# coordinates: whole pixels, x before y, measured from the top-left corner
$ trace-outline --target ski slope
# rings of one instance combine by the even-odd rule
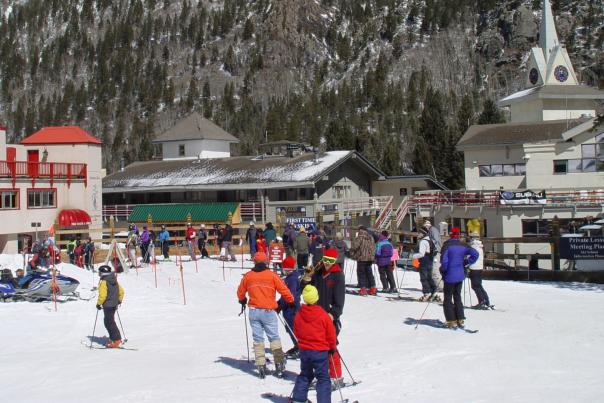
[[[247,364],[245,329],[235,291],[242,274],[241,262],[224,264],[216,260],[198,261],[197,273],[194,262],[183,263],[186,301],[184,306],[179,271],[173,261],[157,264],[157,289],[151,267],[118,277],[127,294],[119,312],[129,345],[138,351],[88,349],[82,344],[91,338],[96,313],[95,298],[57,304],[25,302],[0,303],[2,350],[2,402],[285,402],[284,398],[262,398],[268,392],[290,396],[294,378],[280,379],[270,376],[263,381],[255,377],[253,364]],[[604,330],[601,310],[604,303],[604,286],[585,284],[496,282],[485,281],[485,288],[499,311],[466,310],[468,328],[480,330],[475,335],[430,326],[437,319],[444,319],[441,306],[432,303],[427,309],[424,323],[414,328],[427,303],[390,301],[383,297],[362,297],[347,295],[339,350],[354,379],[363,383],[342,390],[344,397],[363,402],[562,402],[599,401],[603,389],[601,383]],[[63,274],[79,278],[81,297],[95,296],[90,290],[98,277],[74,266],[63,264],[59,267]],[[416,273],[406,271],[402,291],[409,296],[419,297],[419,279]],[[15,269],[23,260],[18,256],[1,255],[0,264]],[[96,328],[95,336],[106,336],[101,313]],[[292,346],[281,325],[282,340],[286,350]],[[298,371],[299,361],[288,361],[287,370]],[[352,283],[353,274],[347,269],[347,283]],[[334,391],[331,401],[340,402],[339,395]],[[316,402],[316,395],[311,391],[309,398]]]

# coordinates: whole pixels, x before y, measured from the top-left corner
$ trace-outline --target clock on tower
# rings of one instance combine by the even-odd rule
[[[536,68],[532,68],[529,73],[529,79],[530,83],[534,85],[538,82],[539,78],[539,73],[537,69]]]
[[[557,65],[554,71],[554,77],[560,82],[564,82],[568,79],[569,73],[568,69],[561,65]]]

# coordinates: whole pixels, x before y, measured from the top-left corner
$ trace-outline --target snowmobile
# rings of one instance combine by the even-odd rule
[[[53,297],[53,276],[51,271],[36,270],[26,275],[23,279],[18,282],[13,278],[12,273],[9,268],[2,271],[2,277],[0,281],[0,296],[4,299],[39,301],[47,300]],[[56,273],[55,277],[56,283],[56,294],[63,296],[72,296],[79,297],[77,293],[75,292],[80,283],[76,279]]]

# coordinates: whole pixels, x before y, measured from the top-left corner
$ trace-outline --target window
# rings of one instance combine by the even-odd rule
[[[178,156],[180,157],[184,157],[185,155],[185,145],[183,144],[179,144],[178,147]]]
[[[567,173],[567,160],[554,160],[554,174],[563,174]]]
[[[509,176],[522,176],[526,174],[526,166],[523,162],[522,164],[503,164],[481,165],[479,167],[479,176],[482,177]]]
[[[19,190],[2,190],[0,193],[0,209],[19,209]]]
[[[568,172],[570,173],[574,173],[581,172],[582,168],[581,170],[582,163],[581,165],[581,159],[570,159],[572,160],[568,160]]]
[[[399,188],[399,195],[402,196],[407,196],[408,192],[407,193],[407,188]]]
[[[589,172],[604,172],[604,132],[595,136],[595,143],[591,144],[581,144],[581,159],[559,160],[554,160],[554,174],[576,173]]]
[[[350,186],[343,186],[337,185],[332,187],[332,198],[334,199],[338,199],[349,198],[351,194],[351,190]]]
[[[56,207],[56,189],[30,189],[27,191],[28,201],[28,208],[52,208]]]

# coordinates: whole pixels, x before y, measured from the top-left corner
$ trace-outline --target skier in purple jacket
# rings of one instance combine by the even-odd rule
[[[396,283],[394,279],[393,270],[391,267],[391,260],[393,253],[393,246],[389,239],[389,232],[385,230],[379,235],[375,256],[381,282],[383,287],[381,292],[390,293],[396,293],[397,291]]]
[[[442,275],[444,283],[444,297],[443,308],[446,321],[447,327],[452,328],[463,327],[465,319],[464,310],[461,295],[462,288],[465,277],[465,266],[476,262],[479,256],[478,252],[464,242],[460,241],[460,229],[457,227],[453,227],[450,235],[450,239],[445,242],[441,254],[441,264],[440,271]]]

